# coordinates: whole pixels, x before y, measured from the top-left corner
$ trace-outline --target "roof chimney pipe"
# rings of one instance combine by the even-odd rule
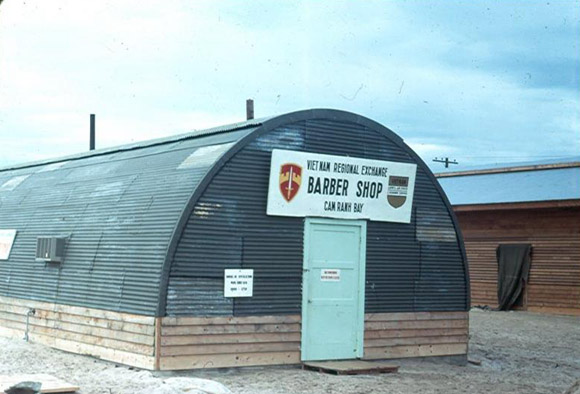
[[[90,150],[95,150],[95,114],[90,114]]]
[[[255,119],[254,118],[254,100],[252,99],[247,99],[246,102],[246,110],[247,120]]]

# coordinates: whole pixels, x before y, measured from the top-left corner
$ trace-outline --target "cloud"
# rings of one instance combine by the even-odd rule
[[[580,18],[575,11],[579,1],[564,1],[549,5],[544,2],[447,2],[443,5],[426,1],[390,2],[330,2],[292,1],[274,4],[266,1],[252,2],[252,6],[235,1],[91,2],[30,0],[25,2],[4,2],[0,17],[0,165],[28,157],[27,148],[41,156],[50,157],[86,149],[89,113],[97,113],[98,146],[109,146],[243,120],[245,98],[255,98],[257,117],[314,107],[329,107],[352,111],[377,120],[410,141],[427,162],[434,155],[452,154],[462,161],[483,162],[501,156],[508,161],[518,156],[572,155],[578,151],[580,114],[578,37]]]

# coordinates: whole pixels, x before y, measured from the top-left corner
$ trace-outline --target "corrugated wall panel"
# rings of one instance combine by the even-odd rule
[[[66,161],[62,165],[48,164],[14,170],[0,171],[0,186],[15,176],[30,175],[12,190],[0,190],[0,229],[16,229],[18,232],[9,261],[0,261],[0,295],[5,296],[149,315],[156,314],[159,297],[160,277],[168,246],[176,224],[190,196],[211,165],[220,156],[208,154],[203,155],[203,165],[194,165],[180,170],[181,163],[200,147],[236,141],[254,129],[248,129],[191,139],[187,139],[103,154],[96,151],[92,156]],[[37,236],[68,236],[64,262],[60,264],[48,264],[34,261]]]
[[[223,268],[254,268],[254,297],[233,299],[233,315],[300,314],[303,253],[304,218],[266,216],[266,209],[271,153],[272,149],[283,149],[402,162],[414,162],[408,153],[377,132],[357,124],[323,120],[310,120],[284,126],[260,136],[231,158],[211,181],[195,207],[178,244],[170,274],[168,294],[177,290],[177,283],[210,275],[223,284]],[[443,310],[466,310],[466,287],[463,261],[456,237],[450,242],[449,232],[455,233],[447,208],[428,176],[418,167],[412,224],[368,221],[367,237],[366,312],[383,312]],[[205,297],[191,297],[187,307],[178,304],[175,298],[167,297],[167,315],[205,315],[208,301]],[[217,263],[210,252],[223,241],[226,249],[237,249],[231,238],[240,238],[241,259],[231,256]],[[429,236],[421,241],[417,239],[416,212],[432,213],[422,221]]]

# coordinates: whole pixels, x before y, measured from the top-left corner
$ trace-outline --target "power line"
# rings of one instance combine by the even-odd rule
[[[491,156],[462,156],[460,157],[469,158],[508,158],[506,159],[513,158],[558,158],[567,157],[569,156],[557,155],[537,155],[529,156],[531,155],[521,156],[508,156],[495,155]]]

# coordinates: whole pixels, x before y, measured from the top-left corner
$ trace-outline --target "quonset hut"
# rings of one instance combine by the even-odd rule
[[[469,278],[462,238],[448,201],[428,167],[396,134],[374,121],[348,112],[314,109],[171,137],[0,170],[0,335],[33,340],[57,348],[149,369],[180,369],[295,363],[305,360],[445,356],[466,357],[468,336]]]

